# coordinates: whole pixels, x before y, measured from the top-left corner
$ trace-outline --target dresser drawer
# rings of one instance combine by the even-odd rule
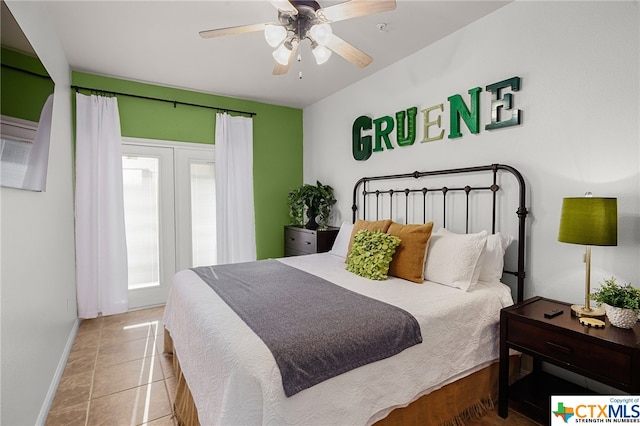
[[[285,247],[286,251],[294,252],[297,254],[309,254],[316,253],[317,249],[316,240],[316,232],[310,232],[306,230],[287,227],[285,230]]]
[[[520,347],[524,350],[530,350],[541,356],[546,357],[551,361],[558,362],[577,372],[589,372],[592,378],[609,383],[613,381],[627,386],[631,386],[632,355],[612,349],[601,345],[591,344],[583,338],[575,337],[570,334],[563,334],[520,321],[510,319],[508,326],[509,343]]]
[[[326,252],[330,250],[340,229],[336,227],[331,227],[321,230],[312,230],[295,226],[285,226],[284,238],[285,256],[294,256],[319,253]]]

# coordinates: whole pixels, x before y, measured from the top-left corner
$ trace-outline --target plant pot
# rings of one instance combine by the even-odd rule
[[[319,227],[319,224],[316,222],[317,210],[310,208],[308,208],[307,213],[308,221],[305,226],[306,229],[315,230]]]
[[[627,309],[619,308],[604,304],[606,315],[610,323],[614,326],[621,328],[628,329],[633,328],[638,319],[638,315],[636,311],[632,309]]]

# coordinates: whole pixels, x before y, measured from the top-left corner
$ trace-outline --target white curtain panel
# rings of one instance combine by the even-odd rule
[[[106,315],[122,313],[128,311],[128,273],[123,198],[123,180],[121,138],[117,99],[99,96],[88,96],[76,93],[76,245],[78,314],[80,318],[96,318],[99,314]]]
[[[30,152],[23,184],[23,188],[36,191],[45,191],[48,166],[53,104],[53,94],[51,94],[46,101],[40,115],[38,126]]]
[[[256,260],[255,223],[253,189],[253,134],[252,117],[235,117],[225,113],[217,113],[216,118],[215,147],[216,207],[217,219],[217,251],[219,264],[244,262]]]

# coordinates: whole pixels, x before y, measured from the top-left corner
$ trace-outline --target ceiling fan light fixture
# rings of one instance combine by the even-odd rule
[[[317,64],[320,65],[328,61],[332,53],[332,51],[322,45],[319,45],[312,49],[312,52],[315,58]]]
[[[373,58],[333,33],[330,23],[390,11],[396,8],[396,0],[344,0],[323,8],[316,0],[267,0],[278,9],[277,21],[208,30],[198,32],[202,38],[212,38],[230,35],[262,31],[267,42],[274,50],[272,55],[276,61],[273,71],[273,75],[285,75],[289,70],[291,62],[296,55],[300,43],[307,38],[311,44],[311,48],[317,63],[322,65],[334,53],[362,69],[372,62]],[[385,24],[379,24],[377,29],[384,30]]]
[[[287,35],[287,31],[285,27],[279,25],[267,24],[264,31],[265,38],[268,44],[272,47],[276,47],[282,43],[285,39]]]
[[[309,32],[314,41],[316,41],[319,45],[324,46],[328,44],[330,40],[332,35],[332,31],[331,26],[327,23],[322,23],[314,25],[310,28]]]
[[[291,49],[287,48],[286,43],[282,43],[272,54],[272,55],[277,62],[282,65],[287,65],[289,61],[289,58],[291,53]]]

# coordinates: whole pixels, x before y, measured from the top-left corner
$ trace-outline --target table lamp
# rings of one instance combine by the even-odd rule
[[[594,317],[605,316],[604,308],[590,306],[590,288],[591,246],[617,246],[617,198],[606,198],[592,197],[588,192],[585,197],[563,198],[562,210],[558,237],[558,241],[567,243],[585,245],[586,251],[584,260],[586,265],[585,290],[585,305],[572,305],[571,308],[577,317]]]

